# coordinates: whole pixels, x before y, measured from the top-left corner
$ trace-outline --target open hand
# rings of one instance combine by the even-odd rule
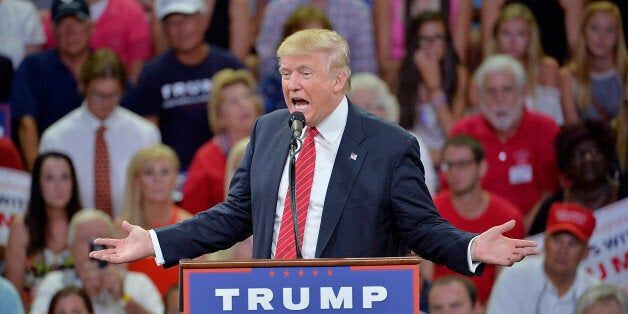
[[[107,246],[107,248],[102,250],[89,252],[89,257],[117,264],[131,262],[146,257],[155,255],[149,232],[139,226],[131,224],[124,220],[121,227],[128,232],[130,233],[125,239],[98,238],[93,241],[97,244],[101,244]]]
[[[471,247],[471,257],[474,262],[485,262],[483,263],[505,266],[511,266],[515,263],[521,261],[525,256],[539,254],[540,250],[537,248],[538,244],[534,241],[508,238],[502,234],[514,228],[516,222],[512,220],[508,222],[491,228],[474,238]]]

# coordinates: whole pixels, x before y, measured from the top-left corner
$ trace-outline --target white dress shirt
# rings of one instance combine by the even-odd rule
[[[45,130],[40,141],[39,152],[57,151],[68,155],[73,162],[77,176],[81,202],[84,207],[94,207],[94,148],[96,131],[102,123],[107,128],[104,135],[109,155],[111,193],[114,217],[121,215],[127,167],[132,157],[139,149],[152,145],[159,144],[161,140],[160,132],[155,125],[144,118],[124,108],[118,106],[105,120],[100,120],[91,113],[84,102],[80,107],[72,111]]]

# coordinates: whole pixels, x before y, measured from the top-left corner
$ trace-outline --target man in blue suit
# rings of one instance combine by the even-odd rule
[[[531,254],[539,254],[535,242],[504,237],[502,233],[514,227],[514,221],[490,229],[479,235],[460,231],[439,216],[425,185],[417,139],[398,126],[366,113],[348,101],[345,95],[350,88],[349,50],[344,38],[331,30],[304,30],[289,36],[278,49],[283,91],[288,110],[279,110],[259,118],[254,127],[246,153],[232,180],[227,200],[185,222],[148,231],[125,222],[122,227],[130,233],[126,239],[97,239],[96,243],[108,245],[108,249],[90,253],[92,257],[116,263],[126,262],[154,255],[158,264],[169,266],[177,264],[179,259],[192,257],[227,248],[251,235],[254,239],[253,257],[260,259],[275,258],[288,186],[288,146],[293,132],[286,126],[290,112],[299,111],[305,115],[307,128],[317,127],[319,134],[315,136],[316,162],[301,250],[304,258],[333,257],[381,257],[406,255],[410,248],[422,257],[466,275],[481,274],[480,262],[510,265]]]

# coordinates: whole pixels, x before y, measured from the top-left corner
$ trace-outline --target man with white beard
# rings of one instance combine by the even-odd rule
[[[474,79],[478,86],[480,102],[480,112],[458,121],[452,129],[451,136],[465,134],[476,138],[485,148],[488,170],[482,181],[482,186],[487,190],[502,196],[518,207],[525,218],[526,227],[534,216],[533,207],[543,196],[558,189],[558,172],[554,146],[554,139],[559,129],[558,125],[549,117],[542,114],[530,111],[524,107],[526,76],[526,72],[518,60],[506,55],[495,55],[486,59],[475,72]]]

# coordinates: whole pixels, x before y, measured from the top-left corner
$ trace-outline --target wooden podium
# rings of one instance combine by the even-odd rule
[[[179,307],[184,313],[243,313],[255,311],[278,313],[318,313],[331,310],[335,313],[419,313],[419,257],[396,257],[390,258],[309,259],[291,260],[240,260],[209,262],[193,262],[189,260],[180,260]]]

